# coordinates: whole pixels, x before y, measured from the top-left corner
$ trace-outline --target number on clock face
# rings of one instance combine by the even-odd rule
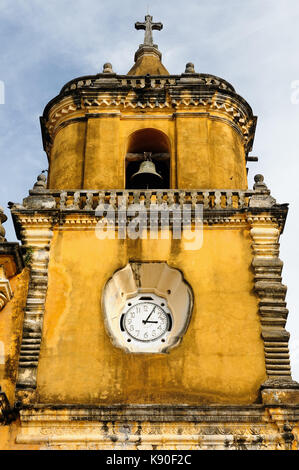
[[[168,330],[169,324],[169,319],[167,313],[157,304],[150,302],[140,302],[129,309],[124,315],[123,325],[128,334],[133,338],[140,341],[151,341],[159,338]]]

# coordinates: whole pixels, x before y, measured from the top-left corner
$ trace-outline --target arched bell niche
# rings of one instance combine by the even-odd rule
[[[170,143],[167,135],[156,129],[150,128],[146,128],[134,132],[129,136],[125,161],[126,169],[126,180],[125,185],[126,189],[170,189]],[[146,160],[147,164],[143,164]]]

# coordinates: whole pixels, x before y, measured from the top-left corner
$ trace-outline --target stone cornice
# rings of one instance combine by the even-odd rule
[[[205,406],[179,405],[146,405],[142,404],[138,405],[117,405],[103,406],[83,405],[53,404],[48,405],[40,404],[22,404],[22,409],[21,413],[24,420],[30,419],[31,411],[38,416],[44,415],[45,421],[50,420],[63,419],[66,415],[75,416],[82,421],[84,419],[91,421],[137,421],[140,419],[150,422],[171,422],[178,421],[193,422],[200,421],[204,422],[221,421],[227,421],[228,416],[236,418],[240,422],[254,422],[260,419],[265,407],[261,404],[255,405],[213,405]],[[299,411],[299,406],[294,406],[294,411]]]
[[[41,118],[41,124],[44,148],[49,155],[52,142],[58,125],[71,119],[84,117],[91,109],[100,112],[104,110],[117,110],[123,113],[147,109],[153,112],[164,110],[175,115],[176,110],[201,110],[215,115],[224,116],[238,127],[244,138],[246,154],[251,150],[255,131],[257,118],[253,115],[251,107],[242,97],[235,93],[234,88],[224,80],[211,75],[202,74],[162,76],[124,76],[113,74],[100,74],[96,76],[88,76],[73,80],[65,85],[58,96],[48,103]]]
[[[295,428],[299,413],[299,406],[278,406],[273,405],[269,408],[263,405],[219,405],[199,406],[177,405],[117,405],[113,406],[47,405],[38,405],[28,406],[20,404],[20,415],[21,429],[16,439],[17,444],[41,445],[43,449],[104,449],[141,450],[157,448],[161,450],[172,449],[255,449],[291,449],[293,442],[298,446],[298,435]]]
[[[117,83],[117,87],[122,88],[128,87],[131,88],[161,88],[167,85],[173,85],[189,83],[194,85],[209,86],[213,86],[234,92],[236,91],[233,86],[225,80],[214,75],[201,73],[174,75],[143,75],[139,76],[133,75],[118,75],[113,73],[109,74],[105,73],[100,74],[84,76],[73,79],[64,85],[60,92],[60,96],[74,90],[84,88],[93,88],[97,89],[102,88],[104,84],[109,86],[109,83]]]

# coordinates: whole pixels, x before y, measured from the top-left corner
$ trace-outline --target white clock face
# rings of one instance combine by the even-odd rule
[[[128,309],[122,318],[122,324],[123,328],[132,339],[143,342],[148,342],[160,339],[169,329],[171,325],[171,319],[170,314],[165,311],[167,309],[165,300],[164,302],[157,303],[150,300],[141,300],[145,297],[141,297],[140,299],[134,302],[128,302]]]

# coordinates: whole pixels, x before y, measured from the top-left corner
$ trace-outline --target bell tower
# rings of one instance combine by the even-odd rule
[[[298,431],[299,385],[292,380],[288,348],[289,335],[285,328],[288,312],[285,301],[286,290],[281,277],[283,264],[279,257],[279,239],[286,221],[288,205],[278,203],[271,195],[262,175],[256,175],[253,190],[247,187],[247,164],[258,159],[251,155],[257,119],[249,105],[228,82],[216,76],[197,72],[190,61],[182,74],[170,75],[162,63],[162,55],[153,39],[153,30],[161,31],[163,26],[147,14],[144,22],[136,22],[135,28],[145,30],[144,41],[137,50],[134,63],[127,75],[117,75],[110,63],[104,64],[102,73],[71,79],[47,105],[41,118],[43,145],[49,161],[48,177],[42,174],[21,204],[11,204],[11,212],[27,267],[19,261],[11,277],[23,276],[22,287],[14,293],[24,305],[24,318],[19,311],[13,346],[1,318],[9,309],[13,293],[5,282],[7,297],[0,308],[0,339],[8,352],[3,361],[14,366],[10,377],[0,368],[0,384],[4,384],[2,412],[5,431],[0,439],[3,448],[64,449],[298,449]],[[0,265],[7,244],[3,235],[0,244]]]

